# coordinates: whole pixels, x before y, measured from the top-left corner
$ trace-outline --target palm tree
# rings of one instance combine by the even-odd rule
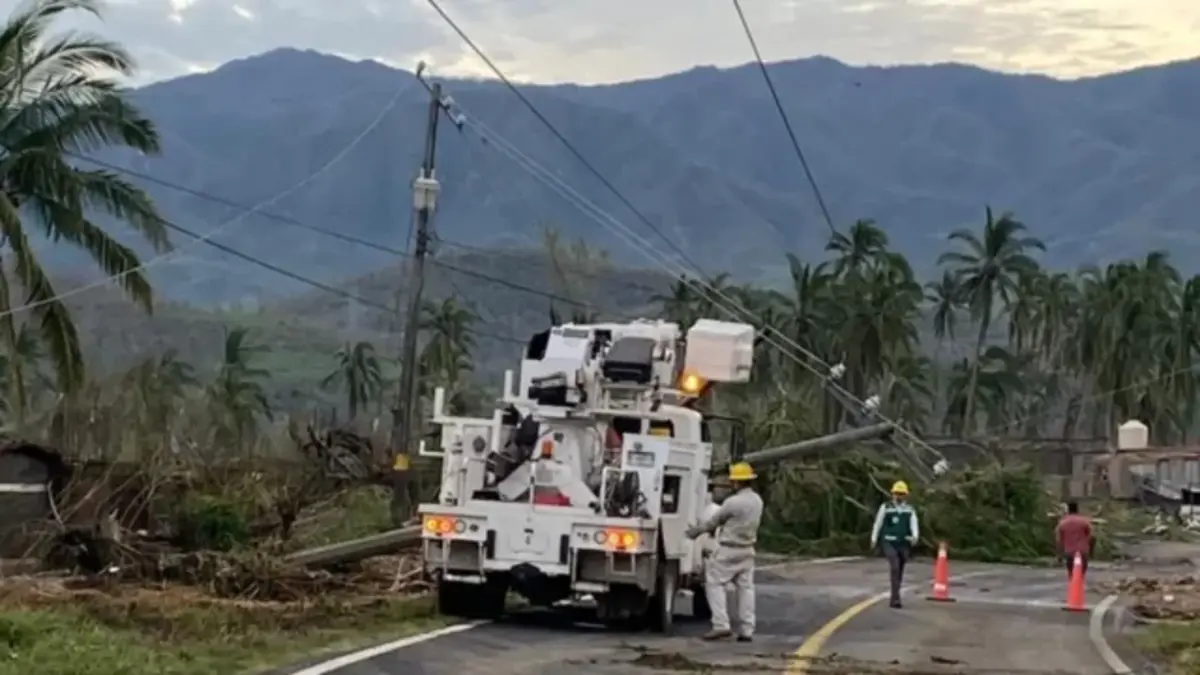
[[[926,292],[926,300],[930,305],[933,313],[932,318],[934,335],[938,343],[939,350],[947,337],[952,341],[956,338],[955,334],[962,305],[961,299],[962,292],[957,279],[951,271],[944,271],[940,280],[928,282],[925,286]]]
[[[700,295],[697,291],[696,282],[691,281],[685,276],[680,276],[670,287],[667,293],[655,295],[651,300],[661,305],[660,311],[664,319],[675,322],[685,329],[695,322],[698,317]]]
[[[8,349],[8,354],[0,354],[0,378],[5,394],[0,400],[6,413],[11,419],[5,421],[19,425],[23,422],[29,407],[31,396],[37,390],[50,390],[54,384],[44,371],[43,366],[47,355],[43,344],[34,333],[34,328],[27,324],[21,324],[14,335],[5,339]],[[6,328],[13,329],[11,322]]]
[[[474,335],[470,328],[478,321],[478,315],[470,309],[461,305],[454,298],[446,298],[439,303],[428,301],[423,305],[420,327],[429,337],[419,356],[423,388],[431,391],[433,386],[444,386],[449,394],[447,405],[456,411],[460,411],[465,403],[465,375],[473,370],[472,353],[475,347]]]
[[[858,220],[852,225],[847,233],[836,232],[832,234],[825,250],[834,253],[833,272],[836,276],[859,273],[863,269],[878,263],[887,251],[889,244],[889,236],[871,220]]]
[[[221,361],[216,375],[208,388],[209,403],[216,418],[221,424],[222,435],[242,449],[261,417],[272,418],[272,412],[266,393],[265,382],[271,374],[255,364],[256,359],[266,351],[265,347],[252,342],[245,328],[226,330]]]
[[[949,241],[960,243],[966,250],[943,253],[938,263],[950,265],[962,289],[964,298],[978,327],[978,331],[969,381],[962,410],[963,420],[960,433],[967,434],[972,431],[975,408],[976,386],[986,337],[994,319],[997,299],[1006,309],[1012,301],[1019,276],[1036,268],[1037,264],[1029,254],[1031,250],[1045,250],[1044,244],[1036,238],[1023,236],[1027,228],[1010,214],[1004,214],[998,219],[994,219],[992,209],[988,206],[981,236],[963,228],[949,234]]]
[[[84,367],[77,329],[30,243],[30,228],[55,241],[63,241],[88,253],[104,273],[115,279],[130,297],[150,312],[153,294],[135,251],[114,239],[94,219],[97,213],[105,213],[128,224],[159,251],[168,249],[168,236],[162,220],[146,194],[109,171],[77,169],[67,159],[111,147],[126,147],[147,155],[159,151],[159,140],[153,124],[135,108],[117,81],[134,73],[134,64],[128,53],[116,43],[80,34],[50,35],[52,22],[71,10],[99,15],[99,0],[34,0],[11,16],[0,30],[0,252],[12,255],[0,261],[1,290],[7,291],[9,275],[15,276],[26,305],[31,307],[62,391],[72,391],[84,381]],[[11,295],[0,291],[0,313],[8,323],[12,321]],[[11,352],[13,331],[10,327],[1,332]]]
[[[336,353],[337,364],[333,371],[322,380],[321,387],[333,389],[343,389],[346,393],[350,420],[355,419],[363,408],[381,395],[384,385],[384,379],[380,360],[372,344],[365,341],[360,341],[353,344],[347,343]]]
[[[120,400],[131,410],[137,431],[144,441],[149,436],[148,448],[152,451],[173,445],[173,423],[178,419],[190,394],[200,386],[194,367],[182,359],[175,350],[169,350],[161,354],[145,359],[128,370],[121,379],[124,395]]]

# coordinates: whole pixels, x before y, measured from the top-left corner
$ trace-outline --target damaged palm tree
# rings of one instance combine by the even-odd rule
[[[21,328],[11,308],[14,298],[28,306],[53,367],[60,393],[74,392],[84,381],[84,364],[78,331],[59,293],[43,267],[29,237],[31,228],[82,250],[137,303],[150,312],[154,295],[137,253],[108,234],[93,218],[101,212],[123,221],[160,252],[168,249],[167,229],[147,194],[112,172],[80,167],[71,160],[114,146],[124,146],[142,154],[156,154],[161,147],[154,125],[135,107],[118,81],[133,74],[134,60],[120,45],[81,33],[51,34],[52,24],[66,12],[100,14],[97,0],[29,0],[0,28],[0,255],[0,338],[10,355],[19,353]],[[27,410],[28,373],[11,369],[8,384],[13,413],[19,420]]]

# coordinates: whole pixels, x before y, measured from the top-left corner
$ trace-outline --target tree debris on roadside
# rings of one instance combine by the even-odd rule
[[[1165,578],[1149,577],[1133,577],[1105,586],[1106,591],[1119,594],[1128,599],[1129,610],[1139,619],[1175,621],[1200,621],[1200,576],[1189,575]]]

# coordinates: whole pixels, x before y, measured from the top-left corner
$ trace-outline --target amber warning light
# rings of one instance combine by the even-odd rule
[[[684,373],[680,380],[679,389],[686,394],[693,395],[698,395],[705,385],[704,379],[695,373]]]
[[[625,550],[635,548],[638,544],[639,538],[637,532],[625,530],[605,530],[596,533],[595,540],[597,544],[603,544],[612,549]]]
[[[465,531],[465,523],[454,518],[450,517],[429,515],[424,518],[424,530],[430,534],[445,535],[453,533],[461,533]]]

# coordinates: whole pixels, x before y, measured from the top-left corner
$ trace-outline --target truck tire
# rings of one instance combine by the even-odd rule
[[[483,585],[441,580],[437,586],[437,604],[439,613],[448,616],[472,619],[495,619],[504,613],[508,585],[502,580],[490,578]]]
[[[648,627],[654,631],[669,635],[673,631],[674,625],[675,599],[679,578],[676,565],[665,560],[659,567],[655,593],[647,609]]]

